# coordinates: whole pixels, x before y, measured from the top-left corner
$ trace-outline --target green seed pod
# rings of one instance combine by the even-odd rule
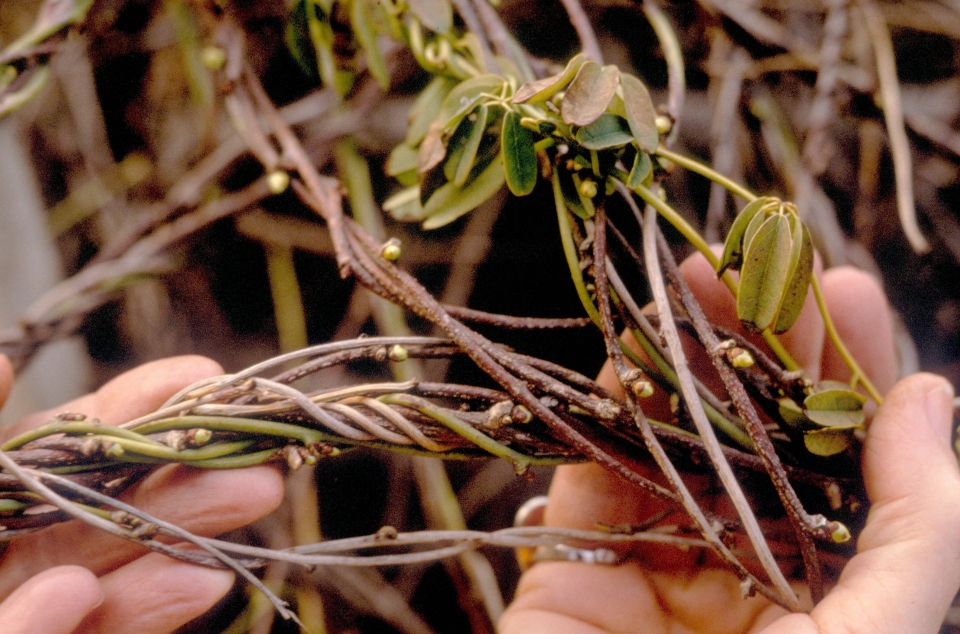
[[[729,268],[738,270],[742,261],[744,237],[748,226],[754,218],[758,216],[763,208],[775,199],[765,198],[759,198],[746,205],[737,216],[729,231],[717,269],[718,278]]]
[[[726,268],[740,266],[741,271],[740,284],[737,302],[738,315],[746,330],[757,332],[770,328],[776,333],[784,332],[794,324],[803,306],[813,269],[813,246],[808,232],[799,218],[798,212],[792,204],[779,202],[775,199],[760,199],[745,208],[732,227],[718,269],[721,274]]]

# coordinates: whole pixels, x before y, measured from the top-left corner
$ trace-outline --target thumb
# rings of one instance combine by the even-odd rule
[[[13,384],[14,376],[12,366],[5,355],[0,354],[0,408],[2,408],[8,397]]]
[[[810,615],[823,631],[833,631],[830,626],[846,624],[851,632],[938,632],[944,616],[960,584],[960,469],[951,447],[953,388],[943,378],[930,374],[918,374],[900,381],[891,391],[871,425],[865,442],[863,465],[865,483],[872,507],[858,542],[858,554],[846,565],[838,585]]]

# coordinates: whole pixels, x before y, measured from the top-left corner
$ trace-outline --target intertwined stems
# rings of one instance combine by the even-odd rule
[[[628,367],[620,347],[612,318],[605,267],[601,264],[596,265],[595,276],[602,328],[609,358],[624,389],[627,406],[641,432],[651,454],[672,487],[681,499],[683,507],[694,520],[704,538],[724,560],[732,566],[740,578],[748,581],[751,590],[756,589],[772,600],[794,611],[800,611],[799,602],[780,571],[745,499],[738,505],[735,495],[743,496],[717,442],[712,428],[703,411],[689,370],[685,368],[684,354],[679,344],[679,339],[668,305],[665,312],[659,297],[666,301],[658,266],[652,269],[649,256],[647,260],[648,273],[661,316],[661,324],[681,382],[681,386],[709,454],[735,502],[747,532],[776,588],[772,589],[756,580],[721,540],[716,529],[707,519],[653,433],[649,423],[634,399],[630,385],[631,381]],[[597,210],[594,240],[594,258],[598,264],[606,261],[606,217],[602,204]],[[644,237],[655,235],[656,214],[651,210],[644,228]],[[645,244],[645,251],[656,259],[656,251]]]

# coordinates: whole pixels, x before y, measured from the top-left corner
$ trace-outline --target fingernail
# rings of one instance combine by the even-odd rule
[[[929,390],[926,396],[926,411],[929,423],[937,434],[949,444],[952,433],[952,403],[954,392],[952,387],[947,381],[942,381],[939,385]]]

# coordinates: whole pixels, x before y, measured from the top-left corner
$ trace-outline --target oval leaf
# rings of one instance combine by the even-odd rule
[[[469,115],[463,122],[471,121],[470,132],[462,146],[457,167],[452,179],[453,183],[458,187],[462,187],[466,183],[477,158],[477,153],[487,125],[489,109],[486,104],[480,104],[476,113],[476,120],[472,121],[474,114]]]
[[[811,410],[852,411],[861,411],[866,401],[865,396],[849,388],[832,388],[816,392],[806,397],[804,401],[804,409]]]
[[[738,316],[746,329],[756,332],[762,331],[771,325],[774,321],[781,303],[781,294],[787,281],[790,262],[790,221],[781,214],[774,214],[765,220],[745,250],[737,302]]]
[[[510,111],[504,117],[501,139],[506,183],[511,192],[517,196],[525,196],[532,192],[537,182],[538,170],[537,156],[534,147],[534,133],[520,124],[520,114]]]
[[[638,151],[634,160],[633,166],[630,172],[627,185],[629,189],[633,190],[642,185],[648,186],[652,178],[653,173],[652,162],[649,155],[643,151]]]
[[[840,411],[818,410],[805,410],[805,414],[808,419],[821,427],[833,429],[849,429],[862,427],[865,419],[864,411]]]
[[[441,227],[455,220],[476,207],[495,194],[502,186],[504,182],[504,175],[503,164],[501,160],[493,160],[490,165],[465,187],[459,188],[452,183],[446,183],[436,190],[424,206],[424,212],[427,217],[423,224],[424,229],[433,229]]]
[[[648,91],[640,80],[630,74],[621,74],[620,79],[623,90],[623,99],[626,116],[629,127],[640,149],[648,153],[652,153],[656,151],[659,141],[659,135],[656,124],[656,112]]]
[[[351,0],[349,4],[349,18],[356,40],[364,51],[368,69],[370,73],[385,92],[390,86],[390,78],[385,61],[378,45],[376,31],[372,22],[374,11],[379,4],[368,0]]]
[[[747,204],[736,217],[727,235],[724,245],[724,250],[718,263],[717,272],[718,279],[729,268],[735,270],[739,269],[742,257],[745,233],[748,226],[764,206],[769,203],[769,198],[760,197]]]
[[[561,116],[564,122],[571,125],[585,126],[595,121],[604,113],[615,93],[620,77],[619,71],[615,65],[601,66],[591,61],[586,61],[581,67],[567,89],[561,103]]]
[[[773,332],[778,334],[786,331],[796,322],[805,303],[807,296],[814,265],[814,251],[809,232],[796,214],[792,219],[793,254],[791,270],[788,276],[788,285],[783,294],[781,306],[776,320],[772,328]]]
[[[610,114],[603,114],[594,122],[579,129],[576,133],[575,138],[580,145],[587,149],[594,150],[600,150],[623,146],[629,144],[633,139],[626,121],[617,116]]]
[[[405,142],[415,148],[423,139],[430,125],[438,116],[442,105],[446,97],[457,84],[454,80],[444,77],[436,77],[429,83],[415,100],[408,113],[408,128]]]
[[[499,75],[486,74],[474,77],[464,81],[451,90],[444,100],[436,120],[443,131],[448,132],[456,128],[462,118],[472,111],[483,95],[497,95],[502,92],[505,82]]]
[[[826,457],[838,454],[846,450],[851,444],[851,439],[849,433],[830,430],[815,430],[804,433],[804,443],[808,451],[815,455]]]
[[[585,56],[581,53],[570,60],[562,72],[552,76],[522,84],[517,90],[513,97],[513,102],[517,104],[526,103],[539,103],[547,100],[564,88],[571,82],[586,60]]]
[[[420,221],[426,216],[420,201],[420,187],[415,185],[402,190],[387,199],[382,206],[383,210],[388,212],[394,219],[405,222]]]

